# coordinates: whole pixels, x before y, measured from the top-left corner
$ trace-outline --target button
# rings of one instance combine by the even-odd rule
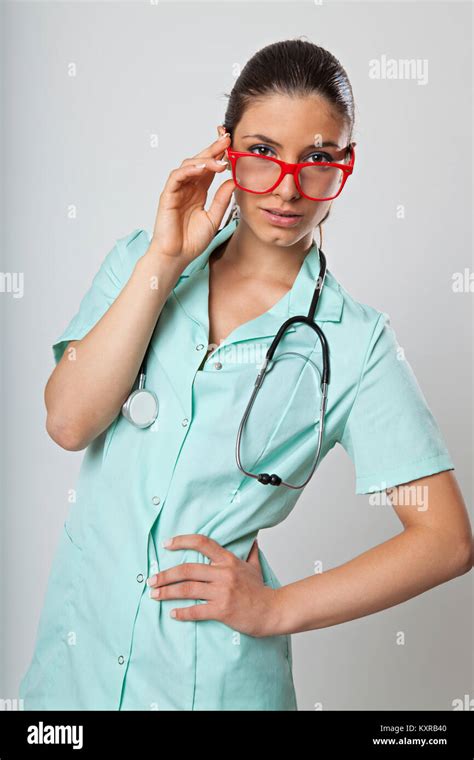
[[[136,578],[137,582],[142,583],[144,579],[144,575],[140,573],[141,574],[138,574]]]
[[[118,662],[119,664],[123,664],[125,660],[125,659],[121,654],[118,658]]]
[[[201,344],[197,344],[195,348],[199,351],[203,349],[204,348],[204,344],[200,343]]]
[[[158,505],[160,502],[160,497],[156,496],[153,496],[152,501],[154,505]]]
[[[181,425],[185,427],[187,426],[189,421],[188,418],[184,418],[182,421]]]
[[[221,362],[215,362],[214,365],[215,369],[218,370],[222,369],[222,365],[223,366]]]

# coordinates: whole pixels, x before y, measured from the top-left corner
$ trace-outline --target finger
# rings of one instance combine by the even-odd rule
[[[205,602],[207,603],[190,605],[185,607],[175,608],[170,611],[170,614],[176,619],[181,621],[202,620],[207,620],[211,619],[216,620],[220,620],[220,613],[218,608],[211,602]]]
[[[217,156],[204,156],[202,157],[195,157],[186,159],[182,162],[181,166],[195,165],[205,163],[207,169],[214,171],[222,167],[225,169],[229,168],[229,163],[226,157],[224,155],[222,158]]]
[[[202,534],[185,534],[172,537],[166,547],[168,549],[194,549],[210,559],[214,562],[223,562],[231,558],[235,559],[235,555],[231,552],[224,548],[214,540]]]
[[[150,597],[153,599],[161,600],[178,599],[199,599],[208,600],[217,596],[216,589],[209,583],[194,581],[185,581],[185,582],[173,584],[150,590]]]
[[[218,188],[212,201],[209,210],[206,212],[216,231],[218,228],[229,205],[232,194],[235,188],[234,180],[230,179],[226,181]]]
[[[198,161],[200,159],[217,159],[225,157],[227,159],[225,153],[230,144],[230,137],[226,136],[225,140],[220,138],[195,155],[194,156],[183,159],[181,166]]]
[[[213,159],[208,159],[208,161],[202,161],[196,164],[187,164],[174,170],[172,170],[164,186],[164,191],[171,193],[180,191],[185,184],[205,176],[207,182],[211,183],[212,179],[209,175],[209,171],[218,172],[222,171],[226,168],[223,164],[215,163]]]
[[[179,581],[188,580],[186,579],[209,581],[217,579],[221,569],[202,562],[200,563],[184,563],[177,565],[151,576],[147,580],[147,585],[151,587],[161,586]]]
[[[223,153],[225,149],[229,146],[231,141],[230,136],[226,132],[226,136],[222,138],[218,138],[212,143],[205,148],[194,156],[194,158],[198,158],[202,157],[211,156],[215,157],[219,155],[219,153]]]

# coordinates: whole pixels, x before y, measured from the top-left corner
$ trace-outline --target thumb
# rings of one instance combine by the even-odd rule
[[[210,218],[215,226],[217,230],[229,205],[235,186],[233,179],[229,179],[220,185],[214,197],[207,214]]]

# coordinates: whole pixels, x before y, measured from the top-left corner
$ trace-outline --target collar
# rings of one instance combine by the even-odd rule
[[[319,275],[320,265],[319,248],[314,240],[312,245],[305,258],[290,291],[270,311],[284,318],[297,315],[307,314],[317,279]],[[315,315],[316,322],[340,322],[343,304],[343,296],[339,285],[327,266],[325,282]],[[231,237],[237,226],[239,220],[234,220],[218,231],[206,249],[187,266],[180,276],[175,286],[174,290],[178,289],[181,283],[185,280],[192,277],[197,271],[201,271],[207,268],[210,255],[219,245]]]
[[[236,328],[220,343],[219,348],[242,341],[274,337],[283,323],[291,316],[307,315],[319,273],[319,252],[315,241],[303,262],[291,289],[272,307],[266,312],[244,323]],[[208,311],[209,289],[209,271],[208,260],[213,250],[232,235],[239,220],[234,220],[218,231],[207,248],[186,267],[183,271],[173,289],[174,297],[187,316],[200,325],[204,336],[209,336],[209,315]],[[339,285],[327,268],[325,282],[316,312],[315,322],[340,322],[344,299]],[[287,328],[286,333],[295,332],[301,325],[294,323]]]

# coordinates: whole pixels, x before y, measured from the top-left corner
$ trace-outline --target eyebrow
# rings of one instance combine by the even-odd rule
[[[274,145],[277,147],[282,148],[282,145],[276,141],[262,134],[250,134],[242,136],[242,139],[249,138],[255,138]],[[302,149],[303,152],[309,149],[314,149],[318,147],[333,147],[338,149],[342,149],[338,144],[332,141],[326,141],[319,145],[311,144]]]

